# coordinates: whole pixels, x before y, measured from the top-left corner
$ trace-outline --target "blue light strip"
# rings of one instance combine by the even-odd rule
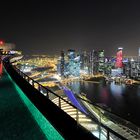
[[[13,84],[15,88],[17,91],[17,92],[24,103],[27,107],[33,117],[41,129],[42,131],[45,135],[47,140],[64,140],[64,139],[59,133],[51,124],[43,115],[33,104],[27,97],[23,92],[18,86],[12,79],[8,73],[6,71],[5,69],[5,71],[7,74],[9,78]]]
[[[86,114],[88,114],[86,111],[80,104],[75,97],[72,91],[63,86],[62,87],[62,88],[64,91],[66,95],[73,104],[75,106],[81,111],[85,113]]]

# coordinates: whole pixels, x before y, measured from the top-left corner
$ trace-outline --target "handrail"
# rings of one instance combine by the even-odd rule
[[[68,104],[74,108],[77,109],[77,107],[76,107],[71,103],[64,99],[60,96],[55,93],[46,87],[45,87],[33,79],[31,78],[27,75],[18,69],[19,68],[14,67],[15,70],[20,71],[20,73],[24,74],[26,76],[33,81],[35,82],[33,83],[36,83],[40,86],[47,90],[49,92],[53,94]],[[83,113],[85,112],[80,111]],[[40,90],[39,89],[39,91],[40,91]]]
[[[93,103],[91,101],[81,98],[81,97],[77,96],[77,98],[79,98],[80,100],[82,100],[88,103],[88,104],[91,104],[92,106],[96,107],[96,109],[100,110],[102,112],[101,110],[103,110],[103,112],[107,112],[109,114],[118,118],[117,119],[120,119],[121,121],[126,122],[127,125],[130,124],[135,127],[135,129],[137,129],[137,133],[136,130],[134,130],[132,128],[131,129],[129,128],[129,130],[133,131],[133,133],[134,133],[139,136],[140,135],[140,128],[131,122],[127,120],[126,120],[115,114],[114,114],[106,109],[102,108],[100,106],[94,103]],[[125,125],[125,124],[121,124],[121,122],[118,122],[118,124],[120,124],[120,125]],[[103,114],[103,113],[102,113]],[[115,121],[115,120],[114,120]],[[127,126],[126,126],[127,127]],[[131,126],[130,127],[131,127]]]
[[[41,92],[41,87],[47,91],[47,98],[50,99],[49,97],[49,93],[51,93],[57,97],[60,99],[58,100],[62,100],[74,108],[79,112],[80,112],[84,114],[89,118],[95,122],[97,123],[97,126],[98,124],[100,128],[103,127],[107,132],[107,138],[111,137],[110,136],[110,133],[112,133],[111,136],[112,134],[116,136],[115,137],[119,138],[124,139],[124,137],[113,130],[107,126],[106,127],[103,123],[98,120],[94,120],[96,119],[92,117],[93,116],[88,115],[81,111],[79,111],[77,107],[76,107],[72,104],[66,100],[64,99],[60,96],[55,93],[46,87],[43,86],[33,79],[31,78],[27,75],[21,71],[16,67],[12,65],[12,66],[19,74],[20,75],[29,82],[32,81],[32,84],[30,85],[34,86],[35,83],[39,85],[39,89],[38,87],[39,92]],[[100,106],[96,105],[95,106],[103,110]],[[78,123],[78,116],[75,118],[77,118],[76,120]],[[59,107],[61,108],[61,102],[59,103],[60,105]],[[105,111],[107,111],[106,109]]]
[[[34,105],[42,114],[48,121],[50,121],[54,128],[65,138],[70,140],[76,137],[78,139],[82,139],[80,138],[87,137],[89,140],[96,139],[98,138],[91,134],[92,133],[78,123],[70,116],[65,112],[53,103],[50,99],[56,97],[51,94],[51,93],[48,92],[49,95],[51,95],[53,96],[49,96],[49,99],[42,94],[37,90],[37,86],[39,85],[35,85],[29,78],[29,82],[27,81],[28,79],[24,74],[20,75],[9,62],[7,58],[6,57],[3,61],[3,64],[6,70],[11,77],[17,84],[24,93],[30,100]],[[56,118],[56,115],[61,116]],[[46,90],[44,89],[43,89],[44,91]],[[45,125],[44,128],[45,130]],[[27,79],[24,79],[25,78]],[[60,100],[61,102],[61,99]]]

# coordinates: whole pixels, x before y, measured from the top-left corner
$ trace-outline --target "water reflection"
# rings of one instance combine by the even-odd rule
[[[109,94],[107,88],[102,88],[101,93],[103,94],[100,94],[101,103],[102,102],[108,104],[109,98]]]
[[[137,89],[137,95],[140,96],[140,84]]]
[[[81,92],[85,93],[87,98],[92,102],[99,104],[105,105],[107,108],[111,109],[112,112],[127,119],[140,126],[140,119],[139,121],[140,115],[140,111],[136,109],[140,108],[140,85],[124,85],[126,84],[118,85],[114,84],[116,83],[105,84],[104,81],[100,81],[100,83],[85,82],[81,82],[77,81],[75,82],[69,83],[68,86],[74,92],[77,94],[80,94]]]
[[[112,82],[110,85],[111,92],[112,94],[116,94],[116,96],[121,95],[122,95],[125,90],[125,86],[126,88],[125,84],[115,84],[115,82]]]
[[[79,82],[73,81],[75,82],[71,82],[67,83],[67,85],[74,93],[79,94],[81,92],[80,89],[80,82]],[[71,89],[71,87],[72,87],[72,88]]]

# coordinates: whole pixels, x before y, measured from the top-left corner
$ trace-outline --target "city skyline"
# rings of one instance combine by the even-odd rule
[[[0,38],[6,42],[11,42],[16,44],[16,48],[23,51],[23,54],[58,54],[62,50],[72,49],[84,51],[91,51],[92,49],[96,50],[100,50],[105,49],[105,56],[115,55],[118,47],[124,47],[124,55],[138,55],[138,49],[140,46],[139,36],[140,36],[139,28],[140,22],[139,18],[140,16],[140,11],[139,7],[140,3],[137,1],[107,1],[105,2],[101,0],[100,2],[95,0],[94,2],[88,1],[80,1],[73,2],[59,1],[54,1],[45,3],[42,1],[32,1],[28,2],[24,1],[16,2],[17,1],[7,2],[1,2],[2,6],[0,10],[1,14],[0,31]]]
[[[137,109],[140,108],[140,8],[140,4],[139,0],[80,0],[73,1],[69,0],[53,0],[49,1],[37,0],[31,0],[9,1],[5,0],[0,3],[0,58],[0,116],[1,120],[0,135],[0,139],[15,139],[19,140],[24,139],[37,139],[50,140],[54,139],[59,140],[70,139],[109,139],[116,140],[121,139],[136,140],[140,140],[140,111]]]

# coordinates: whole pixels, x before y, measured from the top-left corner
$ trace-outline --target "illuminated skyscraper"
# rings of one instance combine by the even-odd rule
[[[122,63],[123,59],[123,53],[122,52],[123,48],[119,47],[121,48],[118,48],[116,59],[116,63],[115,64],[116,68],[122,68],[123,66],[123,61]]]
[[[105,61],[104,50],[102,50],[98,52],[98,71],[102,73],[104,73],[104,63]]]
[[[88,73],[89,71],[89,56],[87,52],[85,51],[81,53],[83,54],[80,55],[80,59],[81,63],[80,61],[81,65],[81,69],[84,73]]]
[[[69,59],[67,67],[67,72],[69,75],[70,76],[80,76],[80,56],[76,56],[75,51],[76,50],[68,50],[68,59]]]
[[[84,53],[82,53],[84,52],[80,53],[80,69],[83,70],[84,68]]]
[[[93,56],[93,74],[97,74],[98,72],[98,52],[96,51],[94,51]]]
[[[94,60],[95,56],[95,51],[93,49],[89,54],[89,74],[92,75],[93,74],[94,66],[95,60],[94,62],[95,58]]]
[[[74,65],[75,61],[74,63],[75,55],[75,50],[68,50],[68,64],[67,68],[69,75],[73,75],[74,69]]]
[[[68,50],[68,56],[69,60],[74,60],[75,56],[75,50],[70,50],[72,49]]]
[[[64,76],[65,65],[64,52],[65,51],[61,51],[61,55],[60,66],[60,72],[61,76]]]

